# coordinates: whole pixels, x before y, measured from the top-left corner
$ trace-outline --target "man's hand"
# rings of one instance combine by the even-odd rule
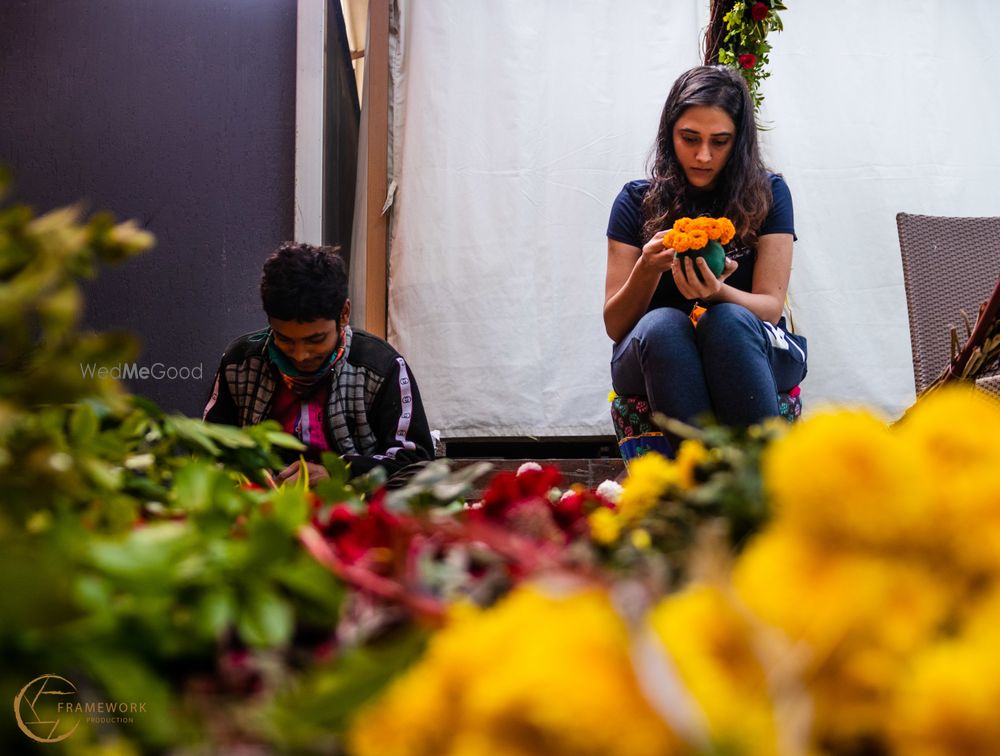
[[[296,483],[299,479],[302,473],[302,462],[296,461],[287,467],[278,474],[276,479],[278,484],[287,483]],[[315,485],[318,481],[329,478],[329,473],[322,465],[310,462],[304,462],[307,473],[310,486]]]

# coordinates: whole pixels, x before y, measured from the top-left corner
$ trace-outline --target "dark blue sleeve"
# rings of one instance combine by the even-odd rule
[[[608,238],[633,246],[641,248],[643,244],[642,233],[642,219],[641,206],[649,182],[645,180],[638,180],[626,183],[614,201],[609,220],[607,231]]]
[[[776,174],[771,174],[772,203],[771,208],[758,234],[760,236],[777,233],[785,233],[792,234],[795,239],[793,208],[790,190],[782,177]]]

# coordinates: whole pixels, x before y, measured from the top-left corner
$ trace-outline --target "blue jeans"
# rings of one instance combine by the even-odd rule
[[[722,303],[710,307],[702,316],[696,329],[685,312],[671,308],[657,308],[646,313],[627,336],[614,346],[611,363],[612,386],[619,395],[644,395],[654,410],[688,423],[699,423],[711,417],[723,425],[745,427],[779,415],[777,394],[797,386],[806,375],[806,343],[803,337],[786,333],[783,320],[776,327],[761,320],[741,305]]]

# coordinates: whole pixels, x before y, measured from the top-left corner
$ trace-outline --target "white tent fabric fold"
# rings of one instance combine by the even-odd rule
[[[623,183],[644,174],[663,101],[675,76],[698,61],[708,2],[637,3],[439,0],[433,3],[400,2],[398,59],[394,60],[393,177],[397,181],[390,239],[389,338],[411,361],[432,424],[446,437],[603,435],[612,433],[607,406],[609,342],[601,320],[608,212]],[[772,78],[764,83],[765,155],[793,189],[798,238],[791,290],[797,325],[810,339],[810,374],[803,387],[807,411],[829,400],[863,402],[897,414],[913,397],[908,334],[894,219],[896,211],[972,215],[999,215],[1000,143],[993,136],[1000,114],[1000,98],[993,74],[997,57],[982,30],[998,26],[1000,7],[989,0],[944,5],[930,0],[873,4],[860,0],[844,0],[836,6],[793,2],[783,16],[787,31],[773,37]]]

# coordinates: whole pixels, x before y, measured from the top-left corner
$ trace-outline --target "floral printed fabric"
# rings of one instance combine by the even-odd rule
[[[656,451],[670,458],[675,457],[672,444],[652,421],[651,410],[647,398],[640,396],[615,396],[611,403],[611,413],[621,455],[625,463],[649,451]],[[801,416],[802,407],[799,387],[795,387],[791,391],[778,394],[779,415],[791,423]]]

